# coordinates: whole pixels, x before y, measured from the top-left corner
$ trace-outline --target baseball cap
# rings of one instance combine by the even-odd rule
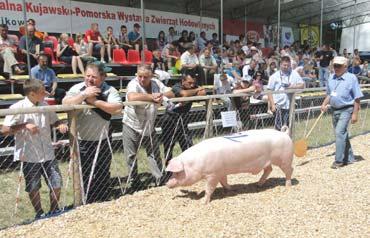
[[[333,64],[346,65],[347,65],[348,60],[346,60],[348,59],[342,56],[336,56],[338,57],[334,57]]]

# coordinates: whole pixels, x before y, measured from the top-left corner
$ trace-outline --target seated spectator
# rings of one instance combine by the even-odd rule
[[[232,92],[232,83],[233,79],[231,77],[224,73],[225,74],[221,74],[215,75],[214,84],[215,95],[216,94],[220,95],[225,94],[231,94]],[[223,97],[219,99],[223,102],[223,104],[227,109],[229,111],[233,110],[233,106],[231,98],[227,97]]]
[[[261,71],[257,71],[256,73],[253,81],[252,84],[254,87],[254,93],[253,98],[257,100],[261,100],[268,103],[268,109],[267,113],[272,114],[273,114],[271,110],[270,109],[268,97],[266,94],[264,96],[262,93],[264,89],[263,84],[263,74]]]
[[[205,48],[199,59],[200,65],[202,68],[204,72],[205,80],[205,84],[207,85],[211,83],[209,82],[213,82],[213,78],[215,73],[217,72],[217,67],[218,69],[217,63],[215,59],[211,54],[211,51],[207,48]]]
[[[37,65],[31,69],[31,75],[32,79],[37,79],[43,82],[45,87],[45,89],[50,95],[54,97],[57,104],[61,104],[63,98],[64,98],[65,94],[65,90],[61,89],[62,88],[57,88],[57,78],[54,71],[50,68],[48,66],[48,58],[45,54],[41,54],[38,59],[38,65]]]
[[[44,39],[47,35],[46,31],[45,33],[44,33],[36,30],[36,22],[35,20],[30,18],[31,19],[28,19],[26,23],[28,23],[25,25],[30,25],[34,26],[35,30],[35,37],[39,38],[40,40],[44,40]],[[26,29],[24,25],[22,25],[21,27],[20,25],[19,31],[22,36],[24,36],[26,33]]]
[[[116,37],[114,36],[113,32],[113,28],[110,26],[108,26],[107,29],[107,34],[103,39],[106,49],[108,57],[108,61],[111,62],[112,62],[112,48],[119,48],[118,41]]]
[[[243,68],[243,77],[245,77],[247,75],[251,76],[253,78],[257,70],[257,62],[253,59],[252,59],[249,64],[250,65],[245,65]]]
[[[362,66],[360,75],[362,76],[369,77],[369,72],[370,74],[368,63],[368,61],[364,61],[363,65]]]
[[[358,58],[354,58],[352,62],[352,66],[350,68],[349,66],[348,72],[355,74],[356,76],[361,74],[362,68],[361,70],[360,63],[361,65],[361,60]]]
[[[80,59],[85,62],[91,61],[92,62],[97,60],[93,57],[89,55],[88,50],[89,46],[88,43],[85,42],[83,34],[79,33],[76,36],[76,40],[74,44],[74,48],[76,52],[77,52]],[[79,67],[81,70],[80,64]],[[73,61],[72,64],[73,66]]]
[[[210,41],[212,44],[214,48],[219,48],[220,44],[220,42],[219,42],[217,33],[213,33],[212,35],[212,39]]]
[[[36,213],[35,219],[41,218],[44,214],[40,198],[41,176],[45,177],[46,183],[49,187],[50,208],[49,215],[60,212],[58,206],[62,184],[62,176],[58,167],[58,163],[55,157],[51,139],[51,126],[58,128],[60,132],[65,133],[68,129],[67,125],[63,124],[58,118],[55,112],[45,112],[41,113],[34,113],[15,115],[7,115],[2,127],[2,133],[5,135],[15,134],[15,146],[14,161],[22,161],[23,165],[23,172],[25,180],[25,189],[29,196],[32,205]],[[46,106],[44,99],[46,95],[44,85],[38,80],[31,79],[25,81],[23,89],[26,97],[11,106],[10,109],[20,109],[38,106]]]
[[[18,67],[18,62],[15,57],[16,51],[17,53],[17,48],[16,43],[12,38],[8,37],[8,26],[5,24],[1,24],[0,27],[0,58],[3,62],[3,72],[10,76],[13,75],[13,71],[16,74],[20,74],[24,73],[24,70],[20,69],[19,65]]]
[[[182,70],[181,68],[182,73],[186,75],[190,75],[195,78],[197,78],[200,85],[204,82],[200,82],[200,79],[202,79],[202,73],[203,71],[201,67],[200,68],[199,60],[196,54],[195,53],[195,48],[193,44],[189,42],[186,46],[187,51],[184,52],[181,56],[181,62]]]
[[[166,44],[166,40],[164,31],[160,31],[158,34],[158,36],[156,40],[156,49],[158,49],[161,53]]]
[[[35,29],[33,25],[27,25],[27,27],[28,35],[25,35],[20,38],[19,44],[19,48],[24,58],[23,62],[27,62],[27,54],[26,39],[27,37],[28,45],[28,52],[30,56],[30,66],[32,67],[36,65],[37,65],[37,60],[40,53],[43,49],[43,45],[41,40],[35,36]]]
[[[267,76],[269,77],[274,74],[277,70],[276,61],[270,61],[269,65],[267,69]]]
[[[152,68],[153,73],[157,75],[159,80],[161,80],[166,86],[169,80],[171,76],[168,72],[165,71],[165,65],[162,58],[161,59],[161,54],[159,50],[154,50],[153,53],[153,57],[151,66]]]
[[[300,66],[295,69],[294,69],[301,77],[305,83],[305,87],[310,88],[308,87],[313,87],[315,86],[315,82],[316,78],[315,75],[313,75],[309,69],[308,71],[302,66]]]
[[[206,34],[205,31],[201,31],[203,32],[200,32],[200,37],[197,38],[197,45],[198,49],[200,52],[203,51],[204,47],[205,48],[208,41],[206,38]]]
[[[188,35],[188,31],[187,30],[183,30],[181,34],[181,36],[178,41],[178,48],[180,52],[180,54],[182,54],[187,50],[185,46],[187,45],[185,44],[192,42],[189,39]]]
[[[57,58],[58,58],[63,62],[69,64],[71,64],[73,74],[77,74],[77,64],[82,74],[84,74],[84,69],[82,61],[80,57],[73,47],[70,46],[68,41],[69,37],[67,33],[62,33],[60,36],[59,43],[57,47],[57,54],[56,52]]]
[[[127,27],[125,25],[121,25],[120,31],[121,29],[121,34],[119,35],[118,42],[121,48],[125,49],[127,51],[128,49],[133,48],[131,44],[130,43],[127,32]]]
[[[89,56],[93,56],[94,51],[98,51],[100,54],[100,61],[104,63],[105,63],[104,58],[105,52],[104,43],[102,39],[101,35],[98,28],[98,23],[92,23],[90,29],[86,31],[85,36],[85,42],[88,43],[88,52]]]
[[[235,56],[233,57],[232,62],[237,64],[238,65],[240,66],[238,67],[242,67],[244,66],[246,62],[245,63],[246,59],[246,54],[245,56],[244,51],[240,50],[238,51],[237,51]]]
[[[194,44],[196,47],[197,42],[196,41],[196,36],[194,32],[192,31],[189,32],[189,37],[188,38],[189,42]]]
[[[133,31],[132,31],[128,33],[128,37],[130,44],[134,49],[139,51],[141,49],[142,41],[142,37],[140,33],[140,29],[141,27],[137,22],[136,24],[135,22]]]
[[[176,33],[174,27],[170,26],[172,27],[169,27],[168,31],[168,35],[166,39],[166,43],[172,42],[176,40]]]
[[[190,117],[188,115],[191,109],[192,105],[192,101],[188,101],[186,102],[178,102],[172,107],[167,107],[166,112],[161,119],[162,134],[164,138],[163,142],[164,146],[165,163],[167,164],[172,158],[172,152],[176,142],[178,142],[182,152],[189,148],[193,145],[192,138],[191,134],[187,126],[190,121]],[[205,89],[196,85],[196,80],[189,75],[183,76],[181,81],[172,86],[172,91],[175,97],[181,97],[202,96],[206,95]],[[179,122],[180,117],[182,120]]]
[[[178,54],[179,53],[176,48],[177,42],[170,42],[166,44],[161,53],[161,58],[162,56],[163,61],[167,67],[167,69],[172,69],[172,67],[174,67],[177,60],[179,59]]]

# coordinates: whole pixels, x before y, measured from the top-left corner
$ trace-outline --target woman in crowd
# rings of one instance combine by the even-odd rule
[[[166,44],[166,40],[165,33],[164,31],[160,31],[157,38],[156,43],[156,48],[161,52],[165,46]]]
[[[67,33],[62,33],[60,36],[59,43],[57,47],[57,53],[56,51],[57,58],[59,58],[62,62],[73,65],[72,66],[72,70],[73,74],[77,74],[77,64],[82,74],[84,74],[84,68],[81,59],[78,55],[78,54],[72,46],[70,46],[68,41],[69,37]]]

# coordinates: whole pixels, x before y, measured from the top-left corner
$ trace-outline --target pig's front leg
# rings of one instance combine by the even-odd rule
[[[266,181],[268,177],[272,171],[272,167],[270,164],[268,167],[264,168],[264,170],[263,174],[260,179],[257,185],[260,186],[262,186]]]
[[[218,178],[214,177],[210,177],[205,180],[207,181],[206,184],[205,195],[204,202],[202,203],[207,204],[211,201],[210,200],[212,195],[219,181]]]

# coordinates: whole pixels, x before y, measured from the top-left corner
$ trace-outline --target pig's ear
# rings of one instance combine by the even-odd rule
[[[166,169],[166,171],[173,172],[180,172],[184,170],[184,166],[181,160],[176,159],[172,159],[169,163]]]

